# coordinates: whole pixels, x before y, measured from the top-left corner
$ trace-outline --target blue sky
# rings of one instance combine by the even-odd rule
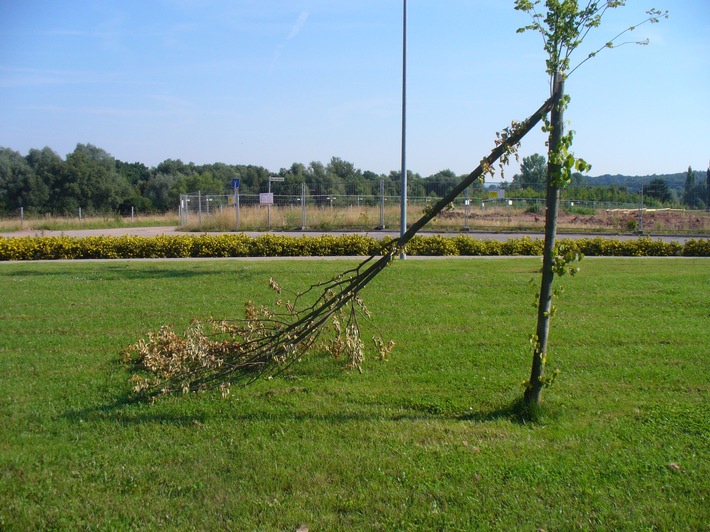
[[[79,143],[93,143],[121,160],[155,165],[168,158],[199,163],[257,164],[275,171],[294,162],[328,161],[334,156],[353,162],[360,169],[386,173],[400,168],[401,120],[402,0],[0,0],[0,145],[26,154],[29,149],[48,146],[64,157]],[[626,46],[604,52],[575,72],[566,85],[572,101],[566,116],[576,133],[574,151],[593,165],[590,175],[671,173],[706,168],[710,157],[710,2],[706,0],[629,0],[625,7],[611,11],[602,27],[590,35],[575,57],[578,61],[624,28],[641,21],[650,7],[670,10],[670,18],[659,24],[642,26],[629,36],[634,40],[650,39],[650,46]],[[513,0],[408,0],[408,70],[407,167],[424,176],[449,168],[457,173],[469,173],[492,147],[496,131],[532,113],[550,93],[539,35],[515,33],[529,19],[513,9]],[[520,154],[545,153],[544,136],[539,131],[525,138]]]

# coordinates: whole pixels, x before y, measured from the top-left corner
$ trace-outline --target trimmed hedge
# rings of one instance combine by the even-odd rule
[[[78,259],[175,258],[208,257],[287,257],[310,256],[368,256],[377,253],[383,244],[392,239],[378,240],[369,236],[358,235],[306,237],[295,237],[267,234],[253,238],[243,234],[196,236],[172,236],[140,237],[134,236],[112,237],[28,237],[14,238],[0,237],[0,261]],[[425,256],[534,256],[542,254],[543,240],[525,237],[505,241],[479,240],[467,235],[449,237],[416,235],[407,246],[407,254]],[[685,245],[675,242],[667,243],[649,238],[622,241],[598,238],[561,239],[567,246],[588,256],[683,256],[710,257],[710,239],[696,239],[687,241]]]

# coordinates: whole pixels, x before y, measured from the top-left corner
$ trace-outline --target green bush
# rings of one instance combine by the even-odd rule
[[[590,239],[566,240],[564,242],[571,247],[587,256],[679,256],[683,254],[684,246],[676,242],[665,242],[644,237],[632,240],[628,240],[622,241],[598,237]]]
[[[692,239],[687,241],[683,249],[682,253],[684,256],[705,257],[710,256],[710,239]]]
[[[204,257],[286,257],[309,256],[367,256],[378,253],[382,246],[392,241],[389,237],[382,240],[363,235],[296,237],[267,234],[252,238],[243,234],[213,235],[204,234],[197,236],[175,236],[139,237],[135,236],[74,238],[70,237],[30,237],[12,238],[0,237],[0,261],[79,259],[174,258]],[[504,241],[478,240],[468,235],[458,235],[453,237],[416,235],[407,245],[407,254],[414,256],[496,256],[500,255],[537,256],[542,254],[543,240],[526,237]],[[645,238],[624,241],[598,238],[563,239],[559,242],[587,256],[683,256],[710,257],[710,239],[691,239],[684,245]]]
[[[412,255],[427,256],[455,256],[461,253],[454,239],[436,235],[437,236],[424,237],[417,235],[411,239],[407,246],[407,253]]]
[[[513,255],[529,256],[542,255],[544,241],[540,239],[536,239],[534,240],[527,237],[523,237],[519,239],[510,239],[501,243],[501,251],[500,255],[508,256]]]

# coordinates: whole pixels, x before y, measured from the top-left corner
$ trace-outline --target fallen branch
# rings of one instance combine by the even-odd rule
[[[364,348],[357,320],[358,309],[368,314],[359,296],[360,291],[400,253],[405,251],[408,242],[470,185],[477,181],[482,182],[486,174],[493,173],[493,165],[500,160],[502,166],[516,151],[521,139],[550,112],[554,98],[550,98],[532,115],[522,123],[515,123],[498,135],[495,148],[480,163],[478,167],[435,204],[398,239],[385,243],[378,252],[355,267],[325,282],[314,285],[300,294],[295,294],[294,302],[278,300],[276,304],[279,312],[247,303],[245,319],[236,321],[207,321],[211,331],[205,334],[203,323],[194,320],[184,335],[178,335],[169,327],[164,327],[157,333],[150,333],[147,340],[141,340],[124,351],[124,361],[132,365],[135,373],[132,379],[135,392],[151,397],[168,393],[194,391],[219,388],[226,396],[232,383],[242,380],[252,381],[262,376],[278,374],[298,360],[317,343],[322,332],[331,327],[337,337],[324,347],[334,355],[348,354],[350,367],[361,369]],[[386,343],[374,336],[373,340],[382,358],[392,350],[392,342]],[[314,303],[299,310],[298,305],[309,293],[321,290]],[[281,295],[282,289],[272,278],[271,287]],[[350,312],[343,310],[349,305]]]

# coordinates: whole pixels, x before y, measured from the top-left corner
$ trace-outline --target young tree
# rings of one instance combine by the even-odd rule
[[[581,9],[577,0],[545,0],[542,12],[538,10],[542,4],[541,0],[515,0],[515,9],[531,16],[531,23],[517,32],[534,31],[542,36],[544,49],[547,54],[546,71],[549,76],[554,102],[550,120],[546,128],[548,135],[548,151],[545,236],[541,282],[539,294],[536,331],[532,338],[533,354],[531,373],[524,396],[526,405],[540,405],[543,387],[550,380],[545,377],[550,321],[553,311],[552,302],[554,277],[568,272],[574,274],[577,270],[568,265],[579,257],[557,248],[556,235],[560,190],[570,182],[573,171],[587,171],[590,167],[585,161],[578,159],[569,151],[573,138],[573,132],[564,133],[564,111],[569,101],[564,89],[565,81],[574,70],[605,48],[613,48],[627,43],[617,44],[617,39],[637,26],[632,26],[619,34],[573,68],[570,67],[571,57],[591,30],[600,26],[603,17],[607,10],[625,5],[624,1],[607,0],[598,2],[590,0]],[[658,17],[665,14],[652,8],[643,22],[658,22]]]
[[[291,294],[291,300],[276,300],[276,310],[248,303],[243,321],[211,321],[212,332],[207,332],[197,320],[181,337],[168,326],[131,346],[124,353],[124,359],[135,371],[131,379],[136,393],[154,396],[167,393],[219,388],[223,394],[228,393],[230,384],[241,379],[254,379],[283,371],[316,345],[322,331],[331,323],[336,337],[328,342],[327,350],[350,359],[350,367],[360,368],[364,347],[358,324],[359,308],[367,315],[359,295],[361,290],[398,255],[418,232],[469,187],[482,181],[486,174],[495,174],[494,164],[507,164],[517,151],[521,139],[551,112],[553,120],[545,126],[550,131],[548,167],[548,220],[546,228],[545,256],[541,297],[548,304],[538,316],[547,318],[544,334],[549,323],[552,276],[566,270],[571,257],[557,254],[555,246],[556,216],[560,188],[571,179],[572,169],[585,170],[589,166],[568,153],[572,138],[570,134],[564,135],[562,124],[564,106],[567,102],[563,87],[571,53],[590,29],[598,25],[602,14],[610,7],[616,7],[623,2],[606,2],[602,8],[593,5],[578,11],[576,2],[547,0],[547,8],[555,12],[544,20],[533,11],[538,2],[515,2],[519,9],[533,13],[533,23],[529,28],[540,30],[550,51],[548,70],[553,78],[553,95],[534,113],[522,122],[514,122],[497,135],[494,148],[475,169],[442,198],[426,209],[423,216],[409,227],[400,238],[383,243],[379,250],[354,268],[323,282],[312,285],[303,292]],[[536,339],[533,376],[525,398],[531,403],[540,401],[540,392],[534,388],[544,383],[544,360],[547,346]],[[391,347],[378,338],[374,342],[383,358]],[[325,174],[323,166],[311,163],[312,175]],[[271,278],[270,285],[281,296],[283,289]],[[218,333],[224,340],[215,341],[213,333]]]
[[[319,345],[335,356],[348,360],[348,367],[360,370],[365,346],[358,325],[359,314],[369,315],[358,294],[376,275],[385,269],[420,230],[469,187],[482,180],[487,173],[495,173],[494,166],[498,161],[505,165],[516,152],[521,139],[550,112],[554,100],[550,98],[524,122],[516,122],[498,134],[495,147],[468,176],[432,206],[396,240],[385,241],[373,255],[354,268],[338,275],[327,281],[314,284],[300,293],[285,292],[273,278],[269,284],[280,296],[273,308],[247,303],[244,320],[209,320],[206,325],[195,319],[184,335],[176,334],[172,327],[166,326],[124,350],[124,360],[133,370],[131,381],[137,394],[153,398],[159,395],[219,388],[223,395],[228,394],[231,384],[242,379],[252,380],[281,372]],[[392,342],[386,343],[379,337],[372,337],[380,358],[385,358],[393,346]],[[323,332],[329,329],[335,336],[322,345]]]

